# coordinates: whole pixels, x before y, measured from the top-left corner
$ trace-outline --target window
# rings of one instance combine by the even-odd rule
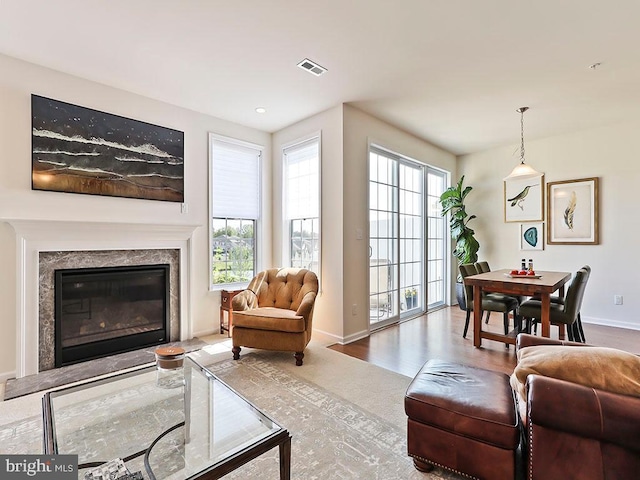
[[[320,156],[320,135],[283,148],[284,174],[284,214],[287,230],[286,234],[287,244],[285,248],[290,266],[298,268],[305,268],[313,271],[320,276]]]
[[[210,191],[211,205],[210,245],[211,249],[211,287],[234,284],[246,284],[255,276],[257,263],[256,242],[257,225],[260,219],[261,174],[260,169],[261,147],[232,139],[211,135],[210,143],[211,173]]]

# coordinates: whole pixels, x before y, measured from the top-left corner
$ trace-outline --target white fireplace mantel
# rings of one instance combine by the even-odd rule
[[[16,219],[0,219],[13,227],[16,237],[17,266],[16,270],[17,314],[17,343],[16,378],[38,373],[38,342],[39,252],[62,251],[121,250],[152,249],[177,249],[180,253],[180,340],[190,339],[192,335],[191,316],[191,290],[189,286],[190,273],[192,269],[192,236],[199,225],[175,225],[105,222],[86,222]]]

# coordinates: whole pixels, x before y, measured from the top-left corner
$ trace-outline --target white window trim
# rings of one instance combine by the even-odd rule
[[[213,142],[216,140],[234,144],[244,147],[258,150],[260,152],[259,169],[260,184],[262,190],[263,182],[263,163],[265,146],[210,132],[209,132],[208,139],[208,205],[207,209],[208,233],[206,245],[208,253],[208,268],[207,272],[209,288],[209,291],[219,291],[225,289],[238,289],[246,287],[248,284],[243,283],[221,284],[212,284],[212,278],[213,258],[211,250],[212,227],[213,185]],[[259,198],[259,217],[256,221],[254,230],[255,240],[255,263],[256,273],[263,269],[263,251],[261,243],[262,233],[263,203],[261,190]]]

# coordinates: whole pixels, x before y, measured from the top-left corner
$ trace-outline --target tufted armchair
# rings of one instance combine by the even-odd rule
[[[311,339],[314,302],[318,292],[318,282],[316,274],[306,269],[285,268],[279,269],[275,268],[260,272],[252,280],[246,290],[234,297],[232,301],[233,317],[234,321],[232,341],[233,359],[238,360],[242,346],[270,350],[294,352],[297,367],[303,364],[304,350]]]

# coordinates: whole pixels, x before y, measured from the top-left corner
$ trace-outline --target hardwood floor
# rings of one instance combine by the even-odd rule
[[[439,358],[507,373],[512,372],[516,362],[515,347],[506,348],[504,344],[483,339],[482,348],[474,348],[473,343],[473,328],[471,324],[466,340],[462,338],[465,315],[457,306],[443,309],[372,333],[369,337],[344,345],[335,344],[329,348],[410,377],[414,376],[429,358]],[[630,330],[582,323],[588,344],[621,349],[640,355],[640,330]],[[487,329],[500,332],[502,328],[502,316],[493,313]],[[552,338],[558,338],[558,328],[552,326]]]

